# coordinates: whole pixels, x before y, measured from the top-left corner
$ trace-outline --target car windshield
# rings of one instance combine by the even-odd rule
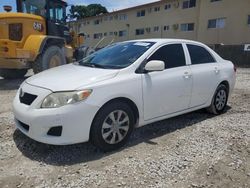
[[[141,42],[123,42],[114,44],[106,47],[90,55],[78,62],[78,64],[82,66],[86,66],[98,68],[111,69],[120,69],[125,68],[132,64],[154,44],[156,43],[152,42],[143,42],[139,41]]]
[[[21,7],[22,5],[22,12],[25,13],[39,15],[45,17],[46,15],[46,0],[41,0],[37,1],[31,0],[22,0]]]

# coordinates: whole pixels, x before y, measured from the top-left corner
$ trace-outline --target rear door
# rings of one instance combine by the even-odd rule
[[[191,44],[186,44],[187,48],[189,52],[191,63],[190,67],[192,72],[193,80],[192,95],[190,103],[190,108],[192,107],[196,107],[204,104],[208,102],[209,98],[210,99],[214,92],[216,87],[217,87],[220,74],[220,70],[219,63],[217,63],[215,59],[209,51],[208,49],[203,46]]]
[[[182,44],[178,43],[176,44],[169,44],[162,46],[153,53],[148,59],[148,61],[153,60],[160,60],[165,62],[165,70],[158,72],[151,72],[142,75],[143,90],[144,112],[144,119],[148,120],[166,115],[187,109],[190,101],[191,96],[192,78],[191,74],[190,67],[186,65],[185,55]]]

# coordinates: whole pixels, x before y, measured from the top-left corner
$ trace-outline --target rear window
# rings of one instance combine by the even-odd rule
[[[200,46],[195,45],[187,44],[187,48],[188,48],[191,60],[191,63],[194,65],[199,64],[214,63],[216,62],[214,58],[210,53],[209,51],[204,48]]]

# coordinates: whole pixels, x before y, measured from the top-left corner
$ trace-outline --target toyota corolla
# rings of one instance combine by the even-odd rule
[[[220,114],[225,111],[228,99],[234,87],[236,74],[236,69],[231,62],[223,59],[216,53],[204,44],[195,41],[171,39],[147,39],[122,42],[111,45],[90,55],[78,62],[44,71],[25,80],[18,91],[13,103],[15,120],[17,128],[29,137],[40,142],[56,145],[65,145],[90,141],[102,150],[108,151],[116,149],[124,145],[129,138],[134,128],[164,119],[204,108],[215,114]]]

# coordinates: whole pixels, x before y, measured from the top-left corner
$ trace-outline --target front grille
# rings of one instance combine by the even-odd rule
[[[23,30],[22,26],[23,27],[21,23],[12,23],[14,24],[9,24],[9,39],[12,40],[17,41],[21,41],[23,36]]]
[[[26,124],[18,120],[19,125],[24,129],[24,130],[29,131],[29,125]]]
[[[19,97],[20,102],[27,105],[31,105],[33,102],[37,97],[37,95],[29,94],[30,93],[25,93],[24,91],[23,95],[21,91]]]

